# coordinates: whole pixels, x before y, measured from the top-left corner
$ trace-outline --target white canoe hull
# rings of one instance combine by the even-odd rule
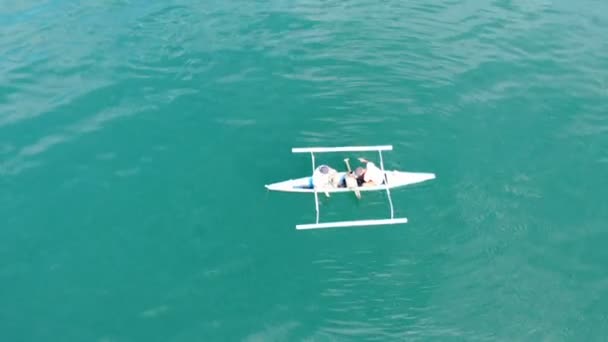
[[[387,181],[383,184],[378,186],[361,186],[356,188],[360,191],[374,191],[390,189],[424,182],[430,180],[435,179],[435,173],[392,171],[386,170],[385,173]],[[314,189],[308,187],[310,182],[310,176],[307,177],[297,178],[265,185],[266,188],[273,191],[293,192],[310,193],[315,193]],[[330,193],[343,192],[352,192],[352,189],[338,187],[340,188],[329,188],[322,190]],[[345,172],[339,172],[341,177]]]

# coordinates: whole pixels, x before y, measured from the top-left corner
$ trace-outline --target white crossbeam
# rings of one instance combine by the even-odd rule
[[[320,223],[310,224],[302,224],[296,225],[296,229],[300,230],[313,229],[335,228],[346,227],[374,226],[379,225],[404,224],[408,222],[408,218],[393,218],[389,219],[376,219],[364,220],[342,221]]]
[[[376,146],[353,146],[331,147],[306,147],[292,148],[292,153],[314,153],[337,152],[351,152],[374,151],[386,151],[394,149],[392,145],[378,145]]]

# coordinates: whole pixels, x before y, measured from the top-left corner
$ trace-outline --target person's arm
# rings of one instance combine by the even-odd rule
[[[363,163],[368,163],[369,161],[364,158],[358,158],[359,161]]]
[[[330,197],[330,195],[328,191],[327,190],[327,184],[322,185],[318,184],[315,184],[314,186],[315,190],[319,192],[323,192],[326,196],[326,197]]]

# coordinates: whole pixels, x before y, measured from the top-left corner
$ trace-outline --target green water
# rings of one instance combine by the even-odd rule
[[[608,2],[591,0],[433,1],[166,1],[161,4],[139,1],[68,2],[59,0],[7,2],[0,6],[0,303],[0,333],[3,341],[343,341],[347,340],[604,341],[608,333],[608,231]],[[313,196],[265,191],[265,184],[311,173],[309,155],[291,154],[291,147],[393,144],[394,150],[383,154],[386,168],[437,173],[437,180],[391,192],[396,216],[409,218],[407,225],[306,231],[295,231],[295,225],[315,221]],[[320,198],[321,221],[388,217],[386,193],[365,193],[359,202],[351,193]],[[377,159],[375,153],[319,155],[317,160],[343,170],[343,157]]]

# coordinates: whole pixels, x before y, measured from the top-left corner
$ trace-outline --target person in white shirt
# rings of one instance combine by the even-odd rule
[[[312,187],[324,192],[327,197],[331,197],[330,196],[326,188],[334,187],[338,187],[340,180],[338,177],[338,174],[336,170],[326,165],[319,165],[314,171],[311,179],[312,183]]]
[[[383,184],[385,179],[383,172],[374,163],[367,160],[363,158],[358,158],[359,161],[366,164],[366,168],[360,167],[355,168],[355,175],[356,175],[361,186],[377,186]]]

